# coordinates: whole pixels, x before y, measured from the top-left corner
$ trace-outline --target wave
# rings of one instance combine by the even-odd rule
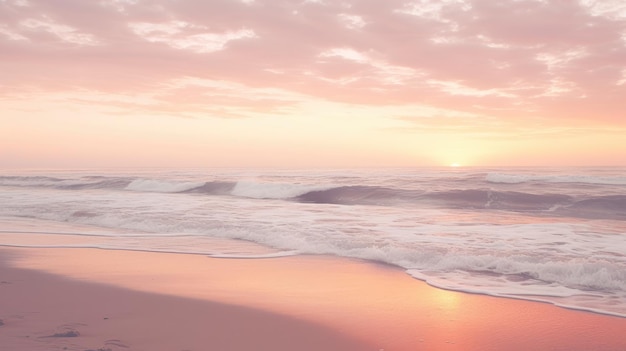
[[[214,182],[207,182],[197,187],[193,188],[183,191],[183,193],[195,193],[213,195],[230,195],[232,191],[236,184],[235,182],[224,182],[216,181]]]
[[[144,178],[88,176],[74,179],[68,179],[40,176],[0,176],[0,186],[18,187],[51,188],[69,190],[94,189],[110,189],[143,192],[166,193],[199,193],[211,195],[230,195],[240,197],[263,199],[290,199],[309,192],[331,188],[327,185],[310,185],[294,183],[261,182],[253,181],[196,181],[149,179]]]
[[[562,183],[576,183],[602,185],[626,185],[626,176],[604,176],[604,177],[585,175],[528,175],[516,174],[494,173],[490,173],[486,175],[485,180],[490,183],[518,184],[522,183],[533,182]]]
[[[49,188],[65,190],[99,189],[121,191],[183,194],[195,194],[213,196],[229,196],[243,198],[293,201],[304,203],[348,205],[401,206],[416,206],[474,210],[494,210],[589,218],[626,220],[626,196],[620,187],[611,189],[611,185],[626,182],[626,177],[603,177],[547,175],[543,176],[493,173],[479,175],[473,174],[460,178],[442,178],[424,183],[420,181],[392,180],[380,185],[367,185],[367,179],[363,179],[360,184],[337,185],[332,183],[344,180],[332,178],[288,182],[250,180],[203,181],[184,179],[155,179],[131,177],[99,176],[86,176],[74,178],[67,178],[40,176],[0,176],[0,186],[28,188]],[[503,188],[485,186],[485,181],[514,184],[521,182],[540,182],[531,186],[506,187],[512,191],[496,190]],[[533,192],[547,187],[534,186],[548,182],[579,182],[570,186],[552,187],[554,192]],[[606,184],[601,189],[580,193],[580,181],[589,184]]]
[[[69,179],[41,176],[0,176],[0,186],[16,187],[29,188],[27,187],[40,188],[51,188],[72,190],[105,188],[103,189],[122,189],[127,186],[132,180],[131,178],[119,177],[95,177],[67,178]]]
[[[571,196],[559,194],[536,194],[510,191],[508,192],[477,189],[469,190],[457,190],[437,192],[426,194],[424,197],[449,207],[458,208],[487,209],[491,209],[517,211],[546,211],[552,209],[556,206],[563,206],[571,204],[574,200]]]
[[[329,188],[330,186],[281,183],[266,183],[247,181],[238,181],[231,192],[232,195],[242,197],[261,199],[287,199],[294,198],[313,191],[318,191]]]
[[[215,238],[247,240],[274,248],[283,255],[287,252],[306,254],[328,254],[366,259],[400,266],[430,283],[444,288],[509,296],[582,296],[590,302],[570,302],[580,308],[601,310],[626,316],[626,260],[620,226],[592,221],[553,220],[518,224],[497,221],[499,214],[490,210],[539,211],[550,216],[567,215],[594,218],[625,216],[626,195],[574,196],[559,194],[500,191],[479,188],[459,189],[421,189],[395,187],[390,183],[380,186],[329,186],[325,188],[305,183],[287,184],[258,181],[234,182],[223,181],[197,182],[172,181],[163,183],[136,183],[141,189],[157,192],[153,194],[125,189],[137,178],[80,178],[84,185],[97,186],[97,182],[128,182],[119,191],[47,192],[42,197],[39,192],[15,188],[0,192],[0,216],[40,219],[101,228],[112,234],[81,239],[81,243],[92,247],[211,254],[230,256],[240,255],[238,250],[223,252],[216,250]],[[438,211],[439,208],[481,209],[475,219],[457,221],[458,211]],[[249,200],[256,206],[237,206],[248,201],[230,197],[263,196],[268,193],[282,196],[282,201]],[[56,245],[77,245],[75,238],[57,238],[50,241]],[[20,235],[3,235],[3,243],[19,244]],[[347,206],[298,205],[293,202],[329,203]],[[263,250],[256,258],[269,257]],[[205,200],[210,195],[216,195],[210,203]],[[390,204],[382,209],[373,205]],[[42,223],[39,228],[47,228],[49,223]],[[37,224],[30,219],[21,223]],[[608,233],[605,226],[613,227]]]
[[[547,214],[585,218],[626,220],[626,195],[611,195],[580,198],[562,194],[547,193],[543,194],[509,191],[496,191],[488,189],[466,189],[428,192],[364,186],[345,186],[324,190],[307,192],[294,198],[296,201],[308,203],[351,205],[380,205],[409,204],[431,207],[478,210],[496,210],[539,214],[543,213]]]
[[[417,197],[420,192],[373,186],[341,186],[328,189],[319,190],[315,190],[298,195],[295,200],[302,202],[313,203],[340,204],[350,205],[361,204],[388,204],[391,202],[408,201]]]
[[[428,271],[417,269],[407,269],[407,273],[416,278],[422,280],[435,287],[450,290],[550,303],[561,307],[622,317],[626,317],[626,309],[623,305],[626,301],[626,274],[622,267],[606,262],[587,262],[580,260],[537,262],[527,262],[522,257],[464,256],[445,257],[440,263],[444,267],[446,261],[454,261],[456,269],[448,271],[430,267]],[[486,270],[482,269],[486,262],[490,268]]]
[[[305,202],[339,204],[388,204],[394,202],[409,202],[417,204],[421,203],[431,205],[437,205],[454,208],[487,209],[525,210],[548,210],[559,204],[564,205],[572,203],[572,197],[558,194],[536,194],[517,192],[503,192],[486,189],[470,189],[428,192],[396,189],[380,187],[358,186],[344,186],[321,191],[314,191],[303,194],[297,197],[298,201]]]
[[[208,256],[213,258],[234,259],[257,259],[278,258],[285,257],[296,256],[301,254],[301,252],[297,250],[292,250],[288,251],[280,251],[271,253],[261,254],[243,254],[239,253],[235,254],[209,254]]]
[[[560,212],[567,214],[585,218],[605,218],[626,220],[626,195],[612,195],[608,196],[605,196],[590,198],[578,201],[565,208],[559,209]]]
[[[206,183],[202,182],[181,182],[167,181],[147,179],[136,179],[126,186],[125,190],[128,190],[144,192],[176,193],[186,191],[203,186]]]
[[[94,189],[122,189],[128,186],[131,182],[131,180],[123,178],[113,178],[111,179],[106,179],[98,181],[77,181],[73,183],[62,183],[56,184],[56,188],[71,190]]]

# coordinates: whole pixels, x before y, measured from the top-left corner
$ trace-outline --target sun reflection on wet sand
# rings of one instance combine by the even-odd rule
[[[15,249],[22,256],[14,262],[18,267],[42,270],[78,279],[117,285],[136,290],[167,294],[254,307],[320,322],[344,333],[363,339],[377,349],[394,350],[462,350],[466,351],[555,349],[586,350],[607,347],[626,349],[623,332],[626,328],[626,319],[568,310],[545,304],[462,293],[437,289],[410,277],[403,271],[390,266],[332,257],[307,256],[267,259],[216,259],[203,256],[81,249]]]

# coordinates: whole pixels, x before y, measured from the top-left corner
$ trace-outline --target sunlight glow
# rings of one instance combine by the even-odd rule
[[[376,6],[361,6],[358,1],[299,0],[287,3],[276,12],[266,0],[237,0],[214,2],[190,1],[184,7],[176,1],[105,0],[73,3],[52,7],[35,0],[0,0],[0,45],[3,55],[0,86],[0,130],[7,130],[0,139],[0,168],[44,168],[209,166],[216,167],[438,167],[460,170],[470,167],[523,166],[626,166],[626,123],[623,105],[626,71],[621,64],[626,43],[626,2],[622,0],[576,0],[563,2],[504,0],[501,6],[474,6],[467,0],[381,2]],[[75,3],[91,17],[107,22],[74,19]],[[509,6],[515,12],[514,25],[499,18]],[[539,31],[547,17],[554,36]],[[419,36],[408,48],[405,37]],[[472,65],[457,64],[456,56]]]

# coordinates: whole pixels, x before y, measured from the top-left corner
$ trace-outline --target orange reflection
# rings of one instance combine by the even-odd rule
[[[410,277],[402,271],[393,267],[354,260],[312,256],[271,259],[213,259],[201,256],[78,249],[19,249],[22,258],[14,262],[20,267],[43,270],[75,278],[122,286],[133,289],[249,306],[316,321],[368,342],[374,350],[432,350],[436,351],[529,350],[561,349],[565,350],[626,349],[626,339],[622,337],[626,326],[626,319],[568,310],[545,304],[461,293],[437,289]]]

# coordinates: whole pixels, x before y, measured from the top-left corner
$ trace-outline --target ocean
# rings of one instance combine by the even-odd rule
[[[324,170],[177,169],[38,171],[5,170],[0,173],[0,245],[22,247],[72,247],[183,253],[232,258],[265,259],[279,256],[317,254],[363,259],[398,266],[415,278],[444,289],[553,303],[559,306],[626,317],[626,168],[451,168]]]

